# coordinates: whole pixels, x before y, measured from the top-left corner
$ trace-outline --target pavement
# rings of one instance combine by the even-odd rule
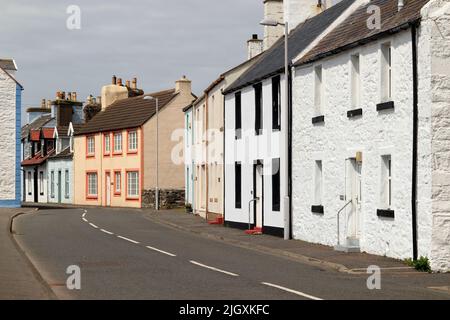
[[[295,240],[285,241],[278,237],[267,235],[247,235],[244,231],[236,229],[225,227],[221,225],[209,225],[203,218],[191,214],[187,214],[182,210],[172,210],[156,212],[152,210],[148,210],[146,216],[160,223],[176,228],[198,234],[209,238],[223,241],[251,249],[286,257],[292,258],[301,262],[322,267],[331,268],[341,272],[352,273],[366,273],[369,266],[378,266],[386,272],[400,272],[417,273],[414,269],[406,265],[403,261],[380,256],[372,255],[365,253],[346,253],[334,251],[331,247],[309,243],[303,241]]]
[[[404,272],[394,272],[390,269],[381,271],[381,290],[370,290],[367,285],[368,275],[364,272],[352,272],[350,268],[356,266],[363,268],[373,259],[352,260],[352,264],[342,264],[341,257],[334,258],[333,262],[306,258],[305,251],[298,251],[298,241],[287,241],[266,235],[246,238],[241,231],[207,224],[199,218],[175,211],[157,213],[145,210],[93,208],[76,208],[64,209],[56,208],[19,216],[14,221],[15,238],[41,276],[59,299],[130,299],[245,300],[252,299],[256,300],[379,299],[450,299],[450,293],[446,289],[450,283],[450,274],[429,274],[412,271]],[[81,290],[70,290],[65,286],[69,276],[66,272],[69,266],[79,266],[81,273]],[[315,251],[307,246],[310,255],[327,256],[326,248]],[[385,263],[386,268],[392,268],[394,261],[380,259],[380,264]],[[333,263],[344,266],[347,271],[334,268]]]
[[[33,266],[17,245],[10,232],[11,223],[13,217],[24,212],[34,211],[31,209],[8,209],[0,208],[0,296],[0,300],[31,300],[52,299],[55,297]]]

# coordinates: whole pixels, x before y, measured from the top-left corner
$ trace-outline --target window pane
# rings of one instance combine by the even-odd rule
[[[242,204],[241,200],[242,196],[241,192],[242,180],[241,174],[242,172],[242,167],[241,163],[236,162],[235,165],[235,208],[240,209],[242,208]]]
[[[139,194],[138,190],[139,188],[139,181],[138,172],[128,172],[127,175],[127,195],[131,197],[137,197]]]
[[[280,211],[280,159],[273,159],[272,162],[272,210],[275,211]]]

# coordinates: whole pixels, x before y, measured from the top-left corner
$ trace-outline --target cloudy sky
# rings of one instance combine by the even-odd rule
[[[0,0],[0,58],[14,57],[19,69],[17,77],[25,88],[23,99],[24,108],[39,105],[41,98],[53,98],[56,91],[76,91],[83,99],[90,94],[99,95],[101,86],[110,82],[113,74],[126,80],[138,76],[138,85],[147,92],[173,87],[175,80],[186,74],[193,82],[194,93],[199,93],[221,73],[246,59],[246,42],[254,32],[262,35],[262,29],[258,24],[263,15],[262,0],[85,0]],[[67,30],[66,22],[70,15],[65,12],[70,5],[78,5],[81,10],[81,30]]]

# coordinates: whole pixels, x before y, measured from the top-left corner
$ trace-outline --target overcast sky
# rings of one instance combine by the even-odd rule
[[[173,87],[175,80],[185,75],[193,81],[194,93],[198,94],[221,73],[246,59],[246,42],[254,32],[262,36],[262,29],[258,24],[263,15],[263,0],[257,0],[109,0],[0,0],[0,58],[15,58],[18,68],[17,78],[25,88],[23,95],[23,108],[39,105],[41,98],[53,98],[56,91],[76,91],[83,100],[90,94],[100,95],[101,86],[110,83],[113,74],[126,80],[138,76],[138,86],[148,92]],[[66,12],[68,5],[78,5],[81,10],[81,30],[67,30],[66,23],[69,16]]]

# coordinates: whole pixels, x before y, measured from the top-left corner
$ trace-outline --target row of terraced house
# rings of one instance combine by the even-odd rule
[[[340,251],[369,253],[401,259],[428,257],[434,271],[448,271],[450,267],[450,90],[450,2],[445,0],[353,0],[331,1],[303,0],[264,0],[264,40],[254,36],[248,42],[248,60],[218,77],[191,106],[185,108],[186,202],[190,211],[205,218],[211,223],[244,229],[250,234],[265,233],[330,246]],[[287,75],[286,73],[284,27],[288,29]]]
[[[17,69],[13,60],[0,60],[0,122],[3,126],[0,142],[17,153],[3,152],[0,156],[0,206],[15,206],[22,202],[65,203],[77,205],[167,209],[185,206],[187,211],[205,218],[209,223],[242,229],[250,235],[263,233],[330,246],[345,252],[365,252],[399,259],[428,257],[434,271],[448,271],[450,267],[450,12],[450,0],[264,0],[264,36],[253,35],[247,43],[247,59],[216,77],[200,96],[192,94],[191,81],[182,76],[170,90],[148,93],[138,88],[137,79],[124,82],[116,77],[101,89],[101,95],[81,103],[74,92],[57,92],[55,98],[27,109],[28,121],[20,132],[21,85],[13,78]]]

